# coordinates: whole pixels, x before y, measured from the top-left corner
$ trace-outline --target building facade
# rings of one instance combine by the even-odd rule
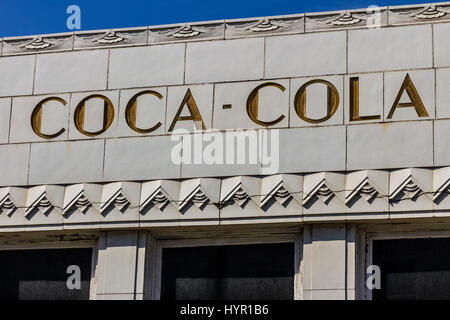
[[[137,299],[332,299],[449,298],[446,288],[450,281],[450,262],[446,254],[450,248],[450,3],[431,4],[207,22],[2,39],[0,63],[0,282],[0,298]]]

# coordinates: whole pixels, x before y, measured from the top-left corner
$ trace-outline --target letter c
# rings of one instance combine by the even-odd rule
[[[38,103],[34,109],[33,109],[31,117],[31,125],[33,130],[35,134],[42,138],[47,139],[52,139],[57,137],[61,135],[65,131],[64,127],[57,132],[53,134],[46,134],[41,132],[42,117],[42,113],[43,105],[48,102],[51,101],[57,101],[64,105],[64,107],[67,103],[64,99],[57,97],[51,97],[44,99]]]
[[[129,127],[136,132],[143,134],[152,132],[161,126],[163,123],[159,122],[151,128],[145,129],[138,128],[136,125],[137,100],[140,96],[146,94],[150,94],[155,96],[160,99],[164,98],[160,93],[150,90],[146,90],[135,95],[130,99],[126,107],[125,114],[126,121]]]
[[[277,83],[272,82],[268,82],[260,85],[253,89],[248,98],[246,106],[247,108],[247,112],[251,120],[259,125],[268,127],[276,124],[283,120],[286,116],[282,115],[275,120],[266,122],[258,119],[258,96],[259,90],[265,87],[270,86],[276,87],[282,91],[285,91],[285,87]]]

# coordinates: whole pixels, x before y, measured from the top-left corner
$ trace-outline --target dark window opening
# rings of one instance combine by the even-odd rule
[[[243,299],[253,300],[258,299],[265,300],[290,300],[294,298],[294,243],[239,245],[172,248],[163,248],[162,265],[161,299],[165,300],[232,299],[238,300]]]
[[[89,299],[91,271],[92,248],[83,248],[81,249],[57,249],[0,251],[0,299],[17,300],[28,300],[32,299],[43,300],[64,300],[68,299],[73,300],[85,300]],[[69,289],[67,285],[67,280],[74,272],[67,273],[67,268],[72,265],[79,266],[80,274],[80,289]],[[78,277],[69,279],[76,281]]]
[[[373,240],[373,264],[380,266],[381,276],[381,289],[376,289],[372,290],[372,297],[374,300],[397,299],[405,299],[410,300],[421,299],[450,299],[450,238],[430,238],[426,239]]]

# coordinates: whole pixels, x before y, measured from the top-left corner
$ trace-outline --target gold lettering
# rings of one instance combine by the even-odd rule
[[[57,97],[49,97],[39,102],[33,110],[32,112],[31,119],[31,125],[34,132],[40,137],[46,139],[52,139],[57,137],[62,134],[66,130],[63,128],[61,129],[57,132],[53,134],[45,134],[41,132],[42,116],[43,105],[48,102],[51,101],[57,101],[64,105],[64,107],[67,103],[67,102],[61,98]]]
[[[397,95],[397,96],[389,113],[387,119],[391,119],[396,109],[397,108],[414,107],[419,117],[427,117],[429,116],[425,107],[408,73],[407,74]],[[411,101],[410,103],[401,103],[399,102],[403,93],[405,89]]]
[[[353,77],[351,78],[350,79],[350,121],[354,121],[373,120],[380,119],[380,115],[360,116],[359,115],[359,78],[357,77]]]
[[[106,132],[111,125],[114,119],[114,107],[111,101],[105,96],[96,94],[97,95],[91,95],[83,99],[77,106],[75,110],[74,117],[74,122],[77,129],[79,131],[83,134],[89,136],[96,136]],[[99,131],[93,132],[86,131],[84,128],[85,110],[86,102],[91,99],[100,99],[104,101],[103,126]]]
[[[337,90],[334,85],[329,82],[325,80],[319,79],[316,79],[309,81],[300,87],[296,94],[294,101],[295,110],[299,117],[305,121],[311,123],[320,123],[325,121],[331,118],[337,110],[339,103],[339,94]],[[306,88],[311,85],[316,83],[323,84],[327,86],[327,113],[325,117],[318,119],[311,119],[306,116]]]
[[[277,88],[281,90],[281,91],[285,91],[285,87],[277,83],[270,82],[259,85],[255,88],[250,94],[247,100],[247,104],[246,105],[248,114],[251,120],[256,123],[262,126],[272,126],[282,121],[286,116],[282,115],[275,120],[266,122],[258,119],[258,97],[260,89],[268,86],[272,86]]]
[[[150,94],[155,96],[161,100],[163,96],[159,93],[154,91],[148,90],[138,93],[131,98],[128,103],[126,108],[125,115],[126,121],[129,127],[133,130],[139,133],[144,134],[149,133],[154,131],[162,125],[162,124],[163,123],[159,122],[151,128],[145,129],[138,128],[136,125],[137,100],[137,99],[144,94]]]
[[[189,88],[183,99],[177,112],[169,129],[169,132],[173,131],[175,126],[178,121],[185,121],[192,120],[198,130],[206,130],[206,127],[203,121],[194,98]],[[189,116],[180,116],[181,112],[186,104],[191,115]]]

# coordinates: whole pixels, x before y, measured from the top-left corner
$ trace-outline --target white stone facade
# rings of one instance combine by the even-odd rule
[[[158,299],[160,294],[161,248],[172,246],[291,241],[296,244],[295,299],[363,299],[372,297],[365,289],[365,267],[371,258],[364,252],[373,237],[406,237],[411,232],[425,236],[446,233],[450,214],[450,39],[450,3],[419,5],[258,18],[85,32],[1,39],[0,76],[0,249],[56,244],[52,237],[62,236],[57,246],[94,246],[91,299]],[[174,128],[188,130],[183,139],[201,135],[193,121],[175,121],[189,92],[193,98],[206,136],[231,131],[243,137],[251,129],[258,133],[277,132],[279,138],[267,146],[279,148],[279,166],[267,169],[262,163],[263,151],[258,149],[257,163],[173,163],[172,152],[176,145]],[[80,103],[93,96],[107,99],[112,109],[106,117],[106,102],[86,104],[80,117]],[[249,114],[250,93],[260,85],[255,118]],[[135,105],[134,116],[127,115],[134,96],[150,91]],[[140,133],[129,125],[130,118],[138,128],[155,128]],[[304,86],[305,115],[301,115],[301,93]],[[48,99],[36,117],[37,104]],[[334,102],[337,109],[328,110]]]

